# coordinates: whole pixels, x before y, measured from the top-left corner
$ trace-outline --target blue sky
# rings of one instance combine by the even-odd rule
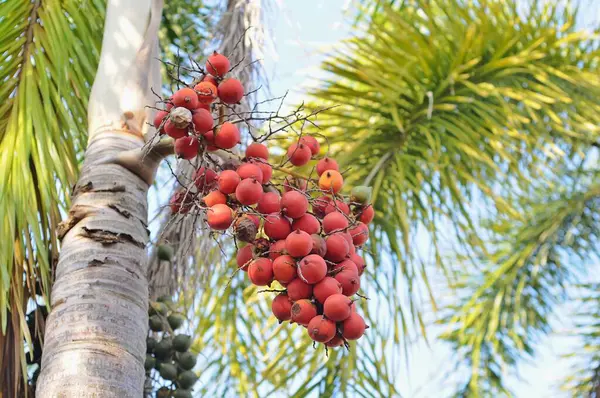
[[[349,4],[347,0],[295,0],[291,1],[278,1],[279,7],[270,18],[276,54],[266,54],[264,64],[268,74],[273,95],[280,95],[290,89],[290,103],[297,103],[305,97],[302,93],[320,74],[319,65],[336,43],[350,35],[351,29],[345,11]],[[564,376],[569,373],[569,363],[560,356],[568,352],[573,340],[566,336],[570,324],[561,322],[572,309],[565,307],[559,310],[555,319],[556,335],[545,339],[540,346],[535,359],[531,361],[523,361],[518,370],[519,378],[510,378],[510,387],[518,397],[528,398],[567,397],[567,393],[560,393],[557,387]],[[403,396],[411,398],[438,396],[451,381],[442,378],[453,355],[447,347],[439,343],[433,343],[428,346],[423,341],[415,344],[410,354],[409,369],[404,369],[399,383]],[[581,15],[580,26],[588,27],[594,21],[600,19],[598,0],[584,0],[584,11]],[[429,334],[434,336],[437,330],[430,328]]]

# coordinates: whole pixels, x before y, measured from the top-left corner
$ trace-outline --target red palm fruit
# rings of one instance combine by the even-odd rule
[[[205,168],[206,167],[201,167],[195,171],[193,175],[193,180],[195,185],[199,191],[203,191],[206,187],[209,189],[213,187],[218,178],[217,174],[214,170]]]
[[[340,293],[332,295],[325,300],[323,310],[323,314],[328,318],[336,322],[342,321],[348,318],[352,312],[351,310],[352,302],[348,297]]]
[[[278,193],[272,192],[265,192],[262,196],[257,205],[257,211],[265,215],[278,212],[281,210],[280,205],[280,197]]]
[[[310,337],[315,341],[323,343],[326,343],[334,338],[336,333],[336,323],[328,319],[323,316],[316,316],[308,322],[307,330]]]
[[[348,220],[345,215],[341,213],[336,211],[328,214],[324,217],[322,223],[323,227],[323,231],[327,234],[329,234],[334,231],[339,231],[348,228],[349,224]]]
[[[160,133],[163,134],[164,130],[161,126],[166,117],[169,115],[169,111],[167,111],[162,110],[157,112],[154,118],[154,123],[153,121],[154,126],[157,130],[159,129]]]
[[[317,309],[315,305],[311,301],[307,299],[302,299],[297,301],[292,305],[291,312],[291,321],[297,323],[301,325],[307,325],[311,320],[313,318],[317,316]]]
[[[196,93],[193,89],[189,88],[182,88],[175,92],[172,97],[172,102],[175,107],[183,107],[192,110],[198,107],[198,97]]]
[[[325,191],[329,192],[338,193],[342,189],[343,185],[343,178],[341,174],[337,171],[333,170],[328,170],[323,173],[319,179],[319,188]]]
[[[225,122],[221,127],[214,137],[214,141],[216,146],[222,149],[230,149],[236,146],[240,141],[240,133],[238,128],[233,124],[229,122]]]
[[[349,256],[356,254],[356,247],[354,245],[350,245],[349,248]]]
[[[296,262],[294,258],[288,255],[282,255],[273,260],[273,271],[275,280],[281,283],[288,283],[295,279],[297,275]]]
[[[325,343],[326,346],[332,348],[342,346],[344,341],[343,340],[340,336],[336,335],[329,341]]]
[[[317,174],[320,176],[326,171],[328,170],[332,170],[339,171],[339,167],[337,162],[333,159],[329,158],[326,157],[318,161],[316,167]]]
[[[237,187],[241,180],[240,176],[235,171],[231,170],[224,170],[219,174],[218,181],[218,188],[221,192],[225,194],[229,194],[234,193]]]
[[[356,340],[360,338],[364,333],[367,327],[363,318],[356,312],[352,312],[350,316],[345,320],[343,321],[341,329],[342,329],[342,335],[345,339],[350,340]]]
[[[308,146],[311,151],[312,156],[314,156],[318,154],[320,150],[320,145],[318,141],[317,141],[315,137],[309,135],[305,135],[300,138],[299,142],[307,146]]]
[[[326,209],[332,201],[333,199],[329,196],[323,195],[314,199],[312,202],[313,211],[318,218],[322,218],[326,215],[325,211]]]
[[[239,269],[240,267],[243,271],[247,271],[249,265],[253,258],[253,252],[254,246],[250,244],[239,249],[236,255],[236,262]]]
[[[366,263],[362,257],[355,253],[349,256],[349,259],[356,265],[358,272],[358,276],[362,275],[366,267]]]
[[[359,246],[363,245],[368,240],[369,236],[369,230],[367,226],[363,223],[359,222],[356,226],[350,229],[349,232],[352,237],[354,245]]]
[[[358,268],[357,266],[353,261],[349,260],[345,260],[343,261],[338,263],[331,269],[336,270],[349,270],[354,271],[358,276]]]
[[[195,109],[202,109],[206,110],[210,112],[211,111],[211,107],[210,104],[207,104],[199,103],[197,108]]]
[[[299,190],[303,192],[307,190],[308,185],[308,181],[305,179],[288,176],[284,179],[284,190],[287,192],[297,190]]]
[[[290,162],[295,166],[302,166],[308,163],[312,155],[311,151],[309,147],[301,143],[296,143],[291,145],[287,152],[287,156]]]
[[[300,230],[312,235],[312,234],[316,234],[320,231],[321,226],[317,218],[311,214],[307,213],[302,216],[294,220],[292,224],[292,230]]]
[[[223,55],[216,52],[216,51],[210,56],[209,56],[205,65],[207,72],[214,76],[218,77],[222,77],[229,71],[230,67],[230,62],[228,58]]]
[[[272,214],[266,217],[264,225],[264,232],[269,238],[277,240],[284,239],[288,236],[291,231],[291,225],[289,221],[285,216],[278,214]]]
[[[321,281],[314,285],[313,290],[313,294],[317,301],[323,304],[327,298],[333,295],[342,293],[342,287],[340,283],[336,279],[332,277],[327,276],[321,280]]]
[[[183,189],[176,192],[172,197],[169,202],[172,213],[179,213],[184,214],[188,212],[191,208],[193,204],[193,194]]]
[[[169,111],[174,107],[173,103],[172,102],[172,97],[169,97],[169,98],[166,103],[165,106],[166,110]]]
[[[300,230],[296,230],[288,235],[286,239],[286,249],[289,254],[294,257],[303,257],[308,255],[312,249],[313,243],[311,236],[307,233]]]
[[[348,232],[341,232],[342,235],[346,240],[348,244],[349,249],[349,253],[355,252],[352,235]]]
[[[333,277],[342,285],[342,293],[347,296],[351,296],[355,294],[360,288],[360,278],[357,273],[353,270],[342,270]]]
[[[291,313],[292,303],[286,293],[280,293],[273,299],[272,304],[272,311],[274,315],[279,321],[280,323],[287,320],[291,320]]]
[[[232,224],[233,220],[233,212],[231,208],[224,204],[217,204],[208,209],[207,214],[207,220],[208,224],[212,229],[219,230],[226,230]]]
[[[258,203],[262,196],[263,192],[262,185],[255,179],[245,179],[240,182],[236,188],[235,194],[237,199],[241,204],[246,205],[252,205]]]
[[[327,272],[327,266],[323,258],[319,256],[314,254],[310,254],[298,262],[298,274],[300,278],[305,282],[309,284],[314,284],[319,282],[326,276]]]
[[[320,256],[323,257],[325,256],[327,250],[326,246],[326,242],[324,238],[317,234],[313,234],[311,235],[313,242],[313,248],[312,246],[311,254],[315,254]]]
[[[230,78],[225,80],[218,85],[218,95],[222,102],[229,104],[235,104],[240,102],[244,95],[244,88],[240,81],[234,78]]]
[[[263,174],[261,169],[256,164],[248,163],[243,163],[238,167],[237,172],[242,179],[253,178],[263,184]]]
[[[253,161],[252,163],[256,164],[261,170],[263,175],[262,183],[265,184],[270,181],[273,172],[272,168],[268,163],[261,161]]]
[[[259,286],[265,286],[270,284],[273,280],[273,265],[271,260],[267,258],[261,257],[252,261],[249,266],[248,271],[248,275],[250,280],[254,285]]]
[[[197,95],[199,104],[210,105],[215,99],[217,95],[217,89],[216,85],[207,81],[203,81],[195,85],[194,90]]]
[[[373,205],[370,205],[366,207],[359,213],[358,220],[364,223],[365,224],[369,224],[373,219],[375,215],[375,212],[372,206]]]
[[[186,136],[188,132],[188,128],[187,127],[183,128],[179,128],[175,126],[172,120],[168,119],[165,123],[163,127],[164,130],[166,134],[175,139],[181,138]]]
[[[270,245],[269,252],[269,259],[270,257],[273,261],[274,260],[281,256],[286,254],[287,253],[285,249],[285,239],[283,239],[275,242]]]
[[[302,299],[307,299],[311,297],[313,293],[313,286],[306,283],[299,278],[296,278],[290,282],[287,286],[287,292],[289,297],[292,301],[296,301]]]
[[[245,153],[247,158],[258,158],[266,160],[268,160],[269,155],[269,151],[266,145],[259,143],[255,142],[250,144],[247,148]]]
[[[212,116],[208,110],[204,109],[196,109],[193,113],[192,118],[192,122],[194,129],[197,134],[203,134],[209,131],[213,128],[213,120]]]
[[[303,194],[299,192],[295,191],[290,191],[283,194],[281,200],[281,207],[284,214],[291,218],[297,219],[301,217],[305,214],[308,209],[308,201],[307,197]]]
[[[174,146],[176,155],[180,158],[189,160],[197,156],[199,147],[199,143],[195,136],[186,136],[175,140]]]
[[[211,83],[216,86],[218,86],[218,82],[216,78],[213,76],[209,75],[205,75],[202,79],[203,82],[207,82]]]
[[[212,130],[210,130],[205,133],[201,134],[209,146],[212,145],[215,149],[217,147],[214,147],[214,131]]]
[[[351,214],[350,213],[350,209],[348,205],[344,202],[340,200],[334,200],[336,201],[331,201],[326,205],[324,213],[327,214],[337,211],[341,212],[347,215]]]
[[[209,192],[205,197],[204,195],[203,200],[207,207],[211,207],[217,204],[226,204],[227,199],[225,195],[221,192],[217,190]]]
[[[326,245],[327,249],[326,253],[325,258],[331,261],[338,262],[342,261],[348,256],[349,252],[349,246],[347,241],[345,237],[340,233],[335,233],[326,237]]]

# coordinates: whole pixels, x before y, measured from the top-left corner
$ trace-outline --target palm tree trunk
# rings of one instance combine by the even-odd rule
[[[67,220],[62,223],[59,234],[63,239],[51,299],[52,310],[47,320],[41,373],[38,381],[37,396],[42,397],[141,397],[143,393],[148,292],[147,279],[147,194],[149,181],[141,171],[133,172],[106,159],[113,159],[124,151],[139,151],[144,144],[144,122],[148,116],[144,106],[150,103],[149,86],[160,87],[153,60],[157,55],[157,30],[162,9],[162,0],[130,0],[126,1],[109,1],[100,63],[91,96],[88,111],[90,137],[79,181],[74,188],[72,205]]]

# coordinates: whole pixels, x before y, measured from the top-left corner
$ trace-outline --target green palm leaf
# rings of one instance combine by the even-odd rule
[[[494,237],[490,244],[494,249],[490,256],[480,259],[484,268],[483,273],[475,271],[460,280],[456,286],[459,302],[449,305],[441,322],[447,325],[447,331],[440,336],[451,343],[458,355],[458,361],[472,368],[460,396],[494,396],[507,392],[502,375],[505,369],[512,369],[521,357],[533,355],[535,345],[543,335],[550,331],[550,316],[557,304],[563,302],[567,296],[566,288],[578,273],[575,265],[599,250],[594,241],[600,232],[600,225],[594,215],[594,210],[600,203],[600,186],[592,185],[586,190],[556,194],[545,200],[541,197],[529,208],[528,215],[523,222],[516,223],[511,219],[494,224]],[[568,259],[579,259],[569,263]]]
[[[16,339],[10,345],[15,351],[15,356],[25,363],[22,345],[22,335],[30,339],[24,315],[25,306],[29,297],[47,296],[50,284],[51,270],[57,255],[58,243],[54,232],[68,203],[69,191],[75,180],[79,153],[84,148],[87,122],[86,110],[88,94],[92,83],[100,48],[104,3],[100,1],[74,1],[52,2],[30,1],[11,1],[0,3],[0,75],[3,84],[0,93],[0,149],[3,155],[0,161],[0,224],[5,238],[0,255],[0,315],[1,333],[5,334],[10,323],[11,334]]]

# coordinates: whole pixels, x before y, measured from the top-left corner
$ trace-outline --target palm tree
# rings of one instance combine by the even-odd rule
[[[295,396],[398,396],[400,354],[411,338],[425,333],[428,312],[440,302],[432,283],[460,282],[470,300],[445,307],[441,319],[451,327],[445,336],[473,371],[459,392],[469,396],[505,391],[497,366],[514,363],[536,334],[547,329],[543,319],[553,306],[534,298],[518,301],[512,291],[544,291],[567,280],[555,252],[564,249],[587,253],[585,243],[597,236],[597,218],[591,212],[598,196],[591,170],[574,167],[598,140],[599,113],[598,44],[574,28],[575,13],[552,5],[542,9],[536,2],[525,15],[502,0],[489,0],[481,5],[459,0],[419,0],[379,9],[360,22],[363,32],[340,48],[324,66],[331,74],[314,93],[314,107],[338,105],[318,120],[331,152],[343,157],[349,184],[373,184],[378,215],[372,233],[366,294],[372,300],[361,303],[373,328],[364,342],[345,352],[308,351],[308,338],[298,329],[276,327],[265,298],[237,276],[224,286],[232,268],[223,260],[201,271],[202,291],[181,291],[181,300],[193,298],[196,335],[194,349],[204,356],[198,370],[206,380],[199,393],[207,396],[276,394],[283,391]],[[9,15],[20,24],[4,24],[3,48],[24,56],[4,58],[7,85],[0,145],[23,151],[4,158],[1,171],[14,188],[0,191],[3,224],[14,239],[0,261],[0,318],[17,345],[26,329],[24,313],[29,289],[47,288],[57,244],[53,232],[60,218],[61,200],[70,196],[66,188],[76,181],[77,156],[89,131],[89,141],[81,174],[73,191],[73,203],[61,228],[62,241],[39,387],[40,396],[103,394],[138,396],[142,394],[148,292],[146,282],[146,196],[155,164],[132,171],[106,162],[108,154],[141,148],[150,87],[160,86],[150,53],[157,54],[161,2],[154,0],[149,8],[145,2],[109,2],[105,20],[102,3],[90,2],[83,11],[67,1],[58,6],[40,1],[0,3],[0,15]],[[597,358],[591,358],[583,381],[574,380],[575,386],[597,385]],[[100,62],[89,102],[89,130],[84,125],[87,87],[91,87],[96,62]],[[17,363],[25,354],[20,346],[0,359]],[[533,311],[536,316],[513,324],[498,321]],[[100,56],[99,43],[97,21],[104,21],[105,35]],[[48,97],[55,98],[52,108],[30,111]],[[168,17],[161,38],[179,30]],[[573,189],[562,192],[555,188],[578,176]],[[556,271],[539,278],[538,266],[548,264]],[[131,25],[115,24],[116,15],[130,15]],[[525,328],[516,345],[503,345],[507,339]],[[98,50],[86,63],[80,48]],[[572,243],[573,226],[588,225]],[[483,310],[498,301],[502,304],[497,313]],[[69,73],[40,73],[41,66]],[[123,63],[117,71],[108,68],[115,59]],[[35,197],[34,214],[25,204]],[[53,156],[65,159],[64,165],[51,162]],[[486,272],[477,271],[473,265],[486,264]],[[74,59],[82,62],[81,68],[71,66]],[[71,29],[83,31],[71,39]]]

